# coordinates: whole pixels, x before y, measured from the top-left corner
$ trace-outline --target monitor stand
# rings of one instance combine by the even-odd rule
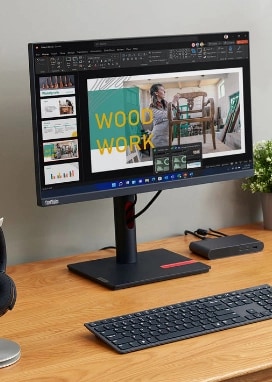
[[[110,289],[115,290],[166,280],[193,275],[210,271],[210,266],[189,258],[162,248],[137,253],[135,216],[134,205],[134,195],[114,197],[114,212],[115,228],[116,250],[116,257],[112,257],[76,263],[67,265],[69,270],[98,283]]]

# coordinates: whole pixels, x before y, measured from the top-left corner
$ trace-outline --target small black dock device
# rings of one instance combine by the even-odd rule
[[[263,250],[264,246],[263,242],[245,235],[241,234],[225,236],[214,238],[206,238],[202,240],[191,242],[189,245],[190,250],[194,253],[201,256],[211,260],[216,259],[239,255],[252,253],[259,252]]]

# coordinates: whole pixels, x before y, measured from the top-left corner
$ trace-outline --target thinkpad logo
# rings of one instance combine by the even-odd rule
[[[59,204],[59,200],[57,199],[53,199],[49,200],[45,200],[45,202],[44,202],[46,206],[52,205],[56,205]]]

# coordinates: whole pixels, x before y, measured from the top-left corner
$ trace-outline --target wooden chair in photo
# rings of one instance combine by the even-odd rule
[[[216,149],[215,129],[214,122],[215,113],[214,106],[214,102],[213,98],[207,98],[207,92],[200,91],[196,92],[180,93],[179,95],[179,99],[176,104],[170,102],[168,105],[169,133],[169,142],[171,143],[173,139],[173,131],[175,126],[177,126],[176,133],[177,131],[178,144],[180,144],[181,136],[181,130],[183,125],[199,124],[202,128],[203,142],[205,145],[206,141],[206,137],[207,129],[210,129],[212,138],[213,148]],[[180,102],[183,98],[186,102]],[[183,107],[186,105],[188,107]]]

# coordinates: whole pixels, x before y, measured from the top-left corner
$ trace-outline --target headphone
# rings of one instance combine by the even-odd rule
[[[12,309],[15,305],[17,293],[15,284],[13,280],[6,274],[6,265],[7,261],[6,248],[5,240],[3,231],[1,227],[3,220],[4,219],[0,219],[0,316],[4,315],[7,311]]]

